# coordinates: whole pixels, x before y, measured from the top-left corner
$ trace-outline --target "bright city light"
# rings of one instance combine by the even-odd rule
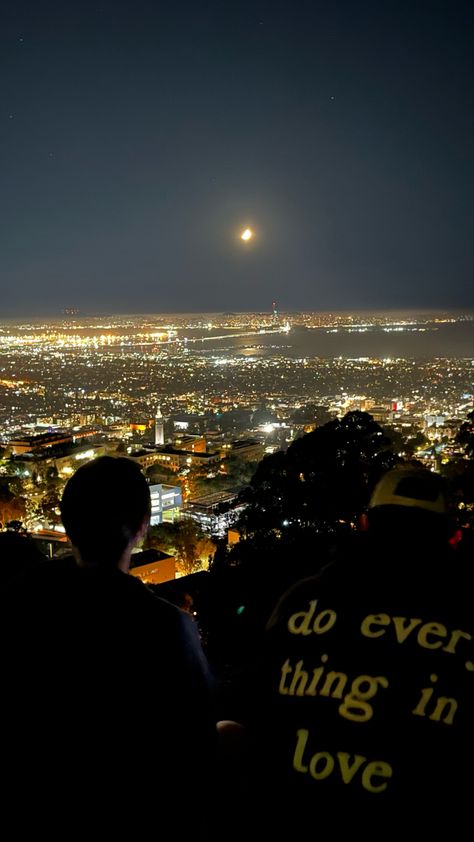
[[[250,228],[246,228],[242,233],[240,238],[244,241],[248,241],[254,236],[253,232]]]

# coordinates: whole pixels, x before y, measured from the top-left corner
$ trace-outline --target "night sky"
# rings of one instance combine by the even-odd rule
[[[84,313],[270,310],[274,298],[281,310],[462,307],[471,306],[474,251],[472,5],[464,0],[253,0],[102,0],[5,0],[0,7],[0,316],[60,314],[63,308],[77,306]],[[246,244],[238,236],[248,225],[256,236]]]

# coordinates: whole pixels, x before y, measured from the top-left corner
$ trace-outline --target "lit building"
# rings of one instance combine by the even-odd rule
[[[129,430],[132,432],[137,432],[141,434],[144,434],[147,430],[149,428],[150,424],[146,422],[131,422],[129,425]]]
[[[147,584],[157,584],[176,579],[176,562],[174,557],[162,551],[154,549],[143,551],[131,554],[130,573]]]
[[[153,464],[162,464],[172,470],[177,471],[181,468],[188,468],[208,471],[210,467],[219,463],[221,458],[219,453],[205,453],[182,450],[167,446],[155,451],[153,455]]]
[[[389,410],[383,406],[374,406],[370,410],[370,414],[373,418],[376,423],[383,424],[387,423],[389,414]]]
[[[161,461],[159,457],[160,451],[150,448],[149,449],[145,448],[130,453],[130,458],[137,462],[143,470],[145,470]]]
[[[216,537],[225,537],[229,528],[238,518],[244,508],[243,504],[230,506],[227,511],[223,512],[219,511],[222,504],[231,504],[236,503],[237,497],[237,493],[225,492],[221,492],[203,496],[188,502],[186,508],[183,512],[183,517],[187,517],[195,521],[205,531]]]
[[[176,450],[181,450],[196,453],[206,453],[206,440],[204,436],[192,435],[186,434],[188,435],[181,435],[175,438],[173,445]]]
[[[430,428],[428,427],[433,427],[437,428],[439,427],[443,427],[445,423],[446,417],[442,415],[428,414],[424,416],[425,427]]]
[[[38,453],[26,453],[14,461],[16,465],[27,474],[31,475],[35,472],[39,480],[44,479],[49,468],[53,467],[57,469],[59,476],[65,478],[71,476],[80,465],[97,457],[107,454],[110,450],[114,451],[116,449],[107,445],[85,445],[81,447],[66,447],[65,451],[45,450]]]
[[[161,411],[160,407],[158,407],[155,417],[155,445],[159,446],[164,445],[164,420]]]
[[[9,444],[14,455],[55,447],[59,445],[72,445],[73,441],[72,433],[68,432],[55,432],[53,433],[45,433],[37,435],[25,436],[10,441]]]
[[[238,457],[246,461],[258,461],[262,459],[264,454],[264,447],[262,443],[254,439],[243,439],[232,441],[223,445],[221,451],[221,458],[230,457],[228,456]]]
[[[163,522],[172,522],[178,517],[182,506],[182,495],[180,487],[163,484],[150,485],[151,511],[150,525],[157,525]]]

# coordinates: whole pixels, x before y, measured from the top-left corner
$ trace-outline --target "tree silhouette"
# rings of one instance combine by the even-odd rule
[[[260,532],[272,532],[282,535],[286,531],[295,528],[313,529],[320,533],[342,531],[355,522],[369,500],[371,490],[381,474],[400,460],[389,447],[390,443],[379,426],[369,414],[357,411],[348,413],[344,418],[334,420],[293,442],[286,453],[279,452],[262,460],[243,498],[248,504],[239,523],[250,536]]]
[[[465,455],[452,459],[446,464],[442,466],[442,472],[448,482],[451,500],[456,509],[456,517],[461,526],[474,530],[474,410],[467,415],[467,420],[461,424],[455,439],[456,443],[463,448]]]
[[[467,414],[467,419],[461,426],[456,437],[456,442],[462,446],[467,456],[472,459],[474,458],[474,410]]]
[[[20,520],[12,520],[6,523],[6,529],[14,532],[19,533],[20,531],[25,532],[26,532],[26,530],[23,525],[23,522]]]

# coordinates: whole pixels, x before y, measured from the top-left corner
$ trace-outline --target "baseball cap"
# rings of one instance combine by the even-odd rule
[[[424,469],[402,468],[391,469],[381,478],[374,491],[369,504],[369,509],[384,506],[397,506],[415,508],[442,515],[447,512],[443,481],[440,476]]]

